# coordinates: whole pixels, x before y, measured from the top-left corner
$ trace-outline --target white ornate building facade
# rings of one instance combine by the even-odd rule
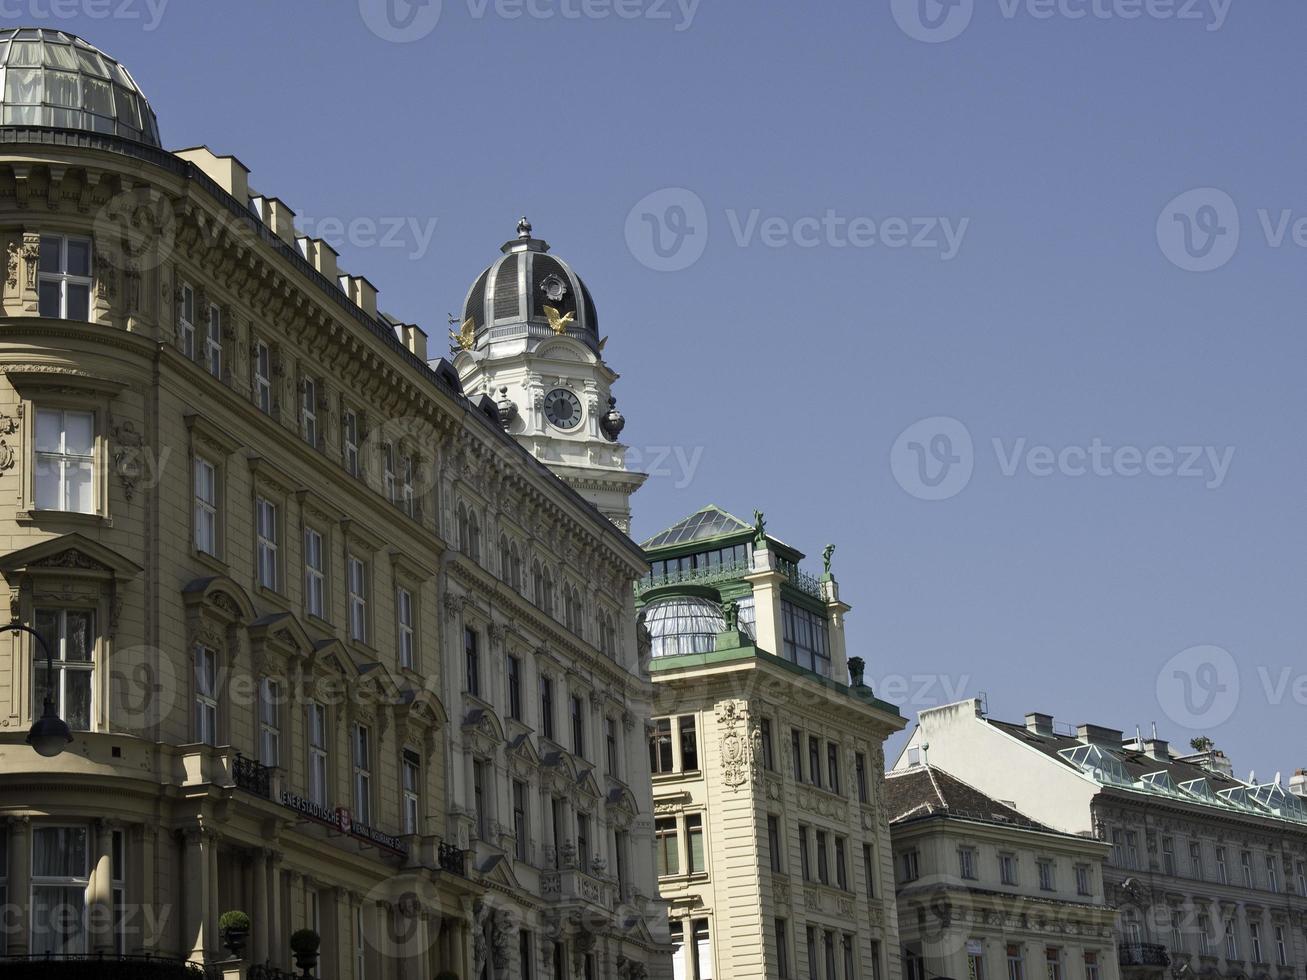
[[[306,927],[321,934],[321,974],[339,980],[592,978],[666,976],[665,927],[652,866],[651,800],[641,764],[652,690],[639,669],[631,584],[646,571],[641,550],[506,432],[493,405],[466,397],[452,364],[427,356],[425,332],[379,313],[375,286],[338,268],[330,245],[298,234],[286,203],[253,190],[241,161],[203,149],[164,151],[153,113],[126,68],[62,31],[0,31],[9,78],[0,139],[0,231],[9,257],[0,310],[0,569],[13,617],[49,642],[52,670],[32,637],[4,632],[0,652],[0,878],[5,956],[146,955],[207,964],[226,956],[218,918],[231,909],[250,914],[249,960],[288,969],[290,934]],[[73,733],[60,755],[42,759],[24,740],[48,695]]]

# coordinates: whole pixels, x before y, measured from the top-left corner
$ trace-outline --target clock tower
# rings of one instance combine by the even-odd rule
[[[630,496],[645,482],[646,474],[626,470],[626,447],[619,440],[625,421],[610,390],[619,376],[605,363],[595,304],[585,284],[545,241],[533,237],[531,224],[523,217],[517,227],[517,237],[501,246],[502,255],[475,280],[465,300],[461,317],[451,324],[453,362],[468,397],[488,396],[498,407],[500,423],[532,453],[626,533],[630,530]]]

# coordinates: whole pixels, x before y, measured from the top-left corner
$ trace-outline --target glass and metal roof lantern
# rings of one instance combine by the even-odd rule
[[[0,29],[0,123],[6,126],[30,126],[75,129],[116,136],[161,148],[155,113],[129,73],[120,63],[74,35],[51,28]]]
[[[726,629],[726,622],[720,606],[711,600],[693,596],[677,596],[650,603],[643,611],[643,621],[651,636],[651,653],[654,658],[714,652],[717,635]]]
[[[708,506],[673,525],[643,543],[642,548],[651,549],[679,545],[734,533],[753,531],[753,526],[715,506]]]
[[[1096,745],[1087,744],[1061,750],[1059,754],[1086,773],[1101,782],[1124,786],[1133,786],[1134,782],[1121,762],[1114,754]]]

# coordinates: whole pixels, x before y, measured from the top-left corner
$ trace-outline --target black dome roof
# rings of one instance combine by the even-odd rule
[[[549,253],[549,243],[533,237],[530,223],[523,217],[518,226],[518,237],[505,243],[501,248],[503,255],[477,277],[467,295],[463,309],[461,323],[473,322],[478,350],[490,339],[508,338],[524,332],[527,336],[546,337],[560,332],[551,322],[563,323],[562,332],[598,348],[598,319],[593,299],[586,285],[563,259]],[[549,310],[554,310],[557,320],[552,319]]]

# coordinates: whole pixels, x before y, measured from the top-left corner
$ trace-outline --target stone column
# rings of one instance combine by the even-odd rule
[[[203,963],[207,931],[206,909],[208,901],[209,855],[205,845],[203,832],[196,827],[183,831],[182,879],[184,890],[184,908],[182,948],[192,962]]]
[[[283,923],[285,914],[283,908],[283,887],[281,866],[281,854],[270,850],[266,855],[266,862],[268,878],[269,908],[267,935],[268,950],[267,955],[274,965],[283,966],[287,960],[286,943],[288,938],[283,935]]]
[[[113,843],[113,824],[103,819],[95,822],[95,856],[87,899],[91,951],[97,953],[111,953],[114,949],[112,871]]]
[[[207,872],[206,890],[207,902],[204,919],[205,942],[204,947],[212,961],[223,958],[220,943],[218,924],[220,912],[217,834],[210,832],[205,835],[205,844]]]
[[[267,853],[263,848],[256,848],[253,857],[252,890],[252,962],[262,964],[269,958],[269,933],[272,919],[269,913],[269,875]]]
[[[8,953],[21,956],[29,953],[30,920],[30,904],[27,898],[30,894],[31,859],[32,843],[30,817],[20,816],[8,820],[10,837],[8,893],[11,897],[10,908],[6,910],[5,920],[3,924]]]

